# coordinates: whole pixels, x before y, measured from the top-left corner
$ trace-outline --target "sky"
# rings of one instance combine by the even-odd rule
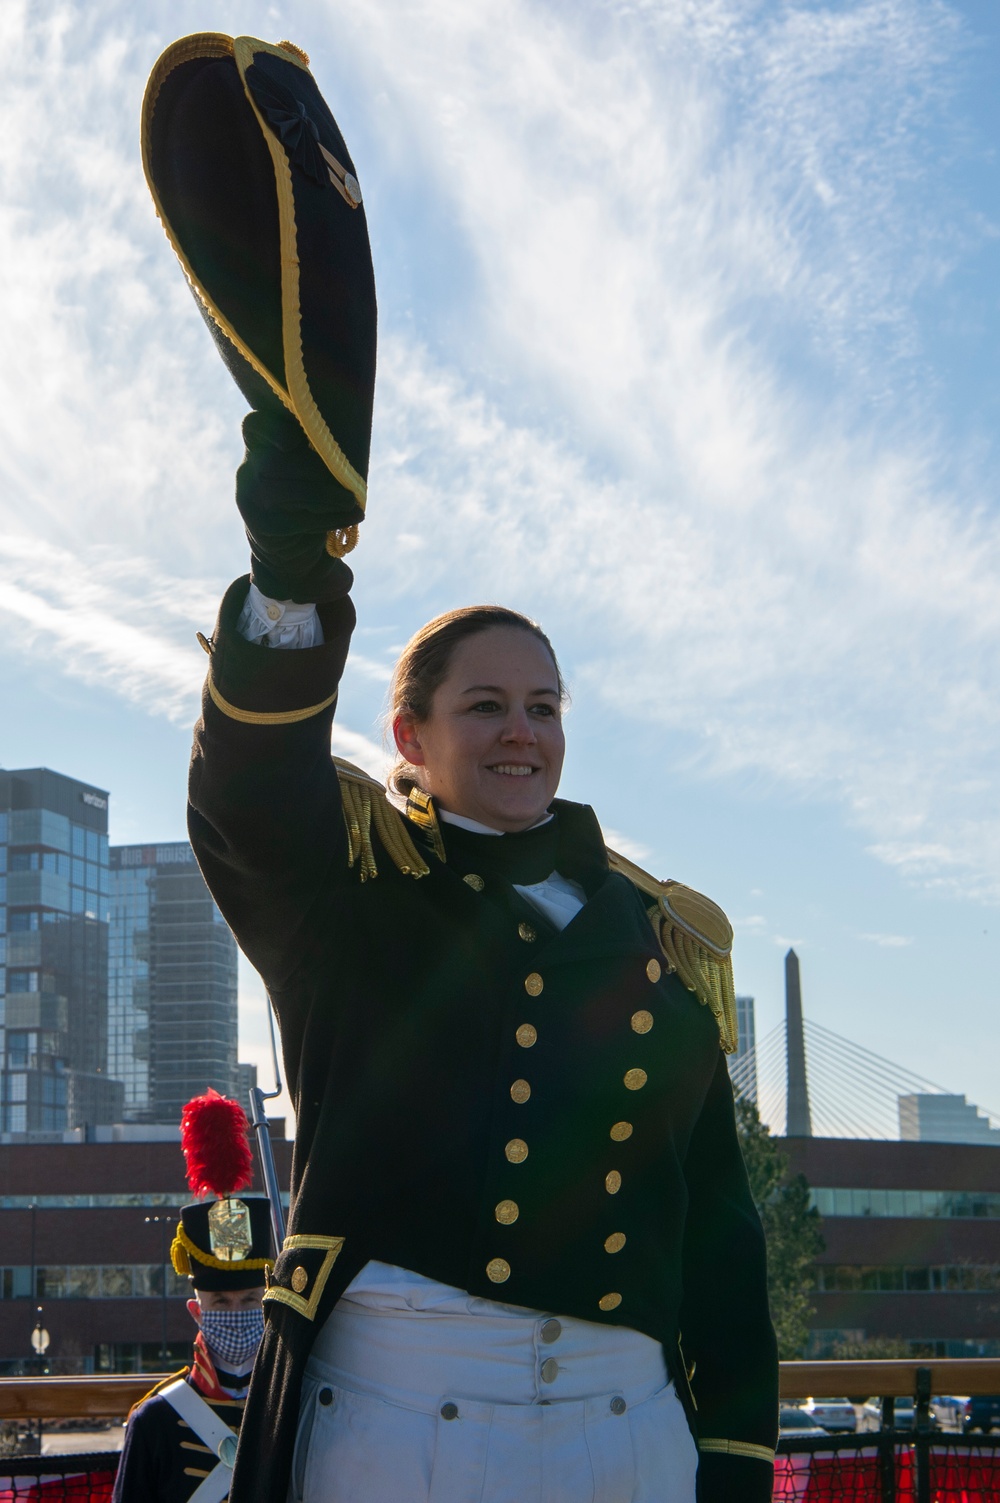
[[[800,954],[806,1017],[998,1113],[1000,885],[1000,506],[997,483],[1000,214],[998,191],[1000,13],[990,0],[489,0],[355,0],[350,4],[214,0],[4,0],[0,27],[8,74],[0,99],[0,632],[0,766],[48,766],[109,790],[113,842],[183,839],[186,766],[205,662],[194,633],[210,630],[220,592],[248,566],[232,495],[243,403],[218,359],[152,208],[139,161],[139,110],[146,77],[162,48],[184,32],[225,31],[300,44],[349,144],[364,194],[378,286],[380,339],[368,512],[354,557],[359,627],[341,698],[333,750],[377,772],[385,763],[380,718],[394,655],[424,619],[455,604],[498,600],[539,618],[553,639],[572,693],[563,795],[593,805],[612,846],[714,897],[734,920],[737,990],[755,995],[759,1036],[782,1018],[784,951]],[[241,1056],[265,1063],[262,984],[245,965],[241,974]]]

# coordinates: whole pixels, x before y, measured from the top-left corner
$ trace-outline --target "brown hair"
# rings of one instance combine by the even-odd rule
[[[435,617],[416,632],[401,653],[390,684],[388,721],[390,726],[400,713],[410,713],[419,723],[429,717],[435,692],[447,677],[455,651],[463,641],[494,627],[514,628],[529,633],[543,645],[552,659],[561,701],[565,702],[567,694],[559,664],[549,638],[535,621],[511,609],[499,606],[482,605],[457,608]],[[418,781],[418,770],[399,756],[390,772],[388,782],[391,789],[405,796]]]

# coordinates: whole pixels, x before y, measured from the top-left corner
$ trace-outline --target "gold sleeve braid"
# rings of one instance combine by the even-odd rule
[[[711,1012],[718,1026],[721,1046],[725,1054],[735,1053],[738,1043],[738,1026],[731,956],[733,929],[721,908],[702,894],[676,881],[658,881],[626,858],[608,848],[608,864],[656,902],[647,910],[668,966]]]
[[[430,869],[411,839],[402,816],[388,801],[385,788],[378,781],[346,761],[335,757],[333,761],[337,770],[341,791],[345,824],[348,838],[348,865],[352,868],[358,863],[361,882],[377,877],[378,871],[372,835],[373,824],[379,841],[389,857],[401,873],[417,879],[428,874]]]
[[[722,1454],[763,1461],[769,1465],[773,1465],[776,1453],[771,1448],[754,1443],[727,1439],[708,1438],[698,1440],[698,1451],[707,1454]]]

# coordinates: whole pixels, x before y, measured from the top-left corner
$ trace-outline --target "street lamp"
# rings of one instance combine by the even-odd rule
[[[177,1218],[164,1215],[144,1217],[145,1224],[156,1224],[160,1226],[161,1244],[161,1272],[162,1276],[161,1299],[161,1360],[165,1365],[167,1358],[167,1243],[166,1239],[168,1226],[172,1226]]]

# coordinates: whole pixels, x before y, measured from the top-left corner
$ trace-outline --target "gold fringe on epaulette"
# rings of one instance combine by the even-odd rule
[[[377,876],[377,868],[371,839],[372,795],[370,787],[341,776],[340,782],[343,810],[349,845],[348,864],[352,869],[360,857],[360,877],[362,882]]]
[[[372,824],[382,846],[399,871],[416,879],[429,874],[429,868],[409,836],[402,816],[389,802],[381,785],[350,765],[334,757],[340,783],[344,816],[348,839],[348,864],[352,869],[359,861],[361,882],[377,877],[378,871],[372,838]]]
[[[716,1021],[723,1051],[728,1054],[735,1053],[738,1043],[738,1025],[731,957],[714,954],[689,933],[660,913],[660,943],[667,960],[685,986],[696,995],[702,1004],[708,1006]]]

